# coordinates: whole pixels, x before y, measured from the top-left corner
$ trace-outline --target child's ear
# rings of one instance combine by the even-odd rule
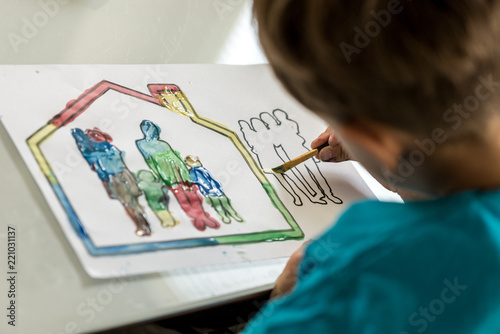
[[[398,158],[403,151],[406,143],[408,142],[409,136],[391,127],[376,122],[370,121],[359,120],[341,124],[341,136],[346,143],[350,143],[365,151],[373,158],[377,159],[386,169],[393,171],[397,169],[398,165]]]

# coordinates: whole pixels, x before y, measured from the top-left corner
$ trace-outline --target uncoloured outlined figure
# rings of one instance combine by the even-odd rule
[[[258,118],[252,118],[249,123],[243,120],[239,121],[240,129],[247,144],[256,156],[261,168],[268,168],[277,166],[310,150],[305,145],[305,139],[301,136],[297,122],[289,118],[286,112],[276,108],[272,114],[265,112],[261,113]],[[320,171],[318,163],[315,159],[310,159],[283,174],[273,174],[279,182],[292,197],[295,205],[299,206],[303,204],[300,193],[304,194],[309,201],[318,204],[328,204],[327,200],[337,204],[343,204],[342,200],[334,195],[330,186]]]
[[[234,209],[229,198],[224,194],[222,185],[218,180],[214,179],[210,172],[204,167],[197,156],[189,155],[185,158],[186,165],[190,168],[190,176],[194,183],[196,183],[200,191],[205,198],[207,203],[213,207],[221,220],[226,224],[230,224],[232,218],[239,222],[244,222],[244,220]]]
[[[97,128],[91,130],[87,129],[85,132],[78,128],[70,130],[74,138],[80,151],[92,169],[96,172],[103,184],[110,198],[119,200],[124,207],[128,215],[136,225],[136,235],[141,236],[146,236],[151,235],[151,229],[145,215],[144,209],[140,204],[138,199],[142,193],[137,184],[134,176],[126,166],[123,159],[126,152],[121,151],[111,144],[112,139],[108,134],[104,133]]]
[[[191,218],[192,222],[196,229],[203,231],[208,227],[216,229],[220,228],[220,223],[209,215],[203,208],[203,199],[199,192],[197,187],[192,181],[186,165],[178,152],[172,149],[168,143],[160,139],[160,134],[161,130],[154,122],[144,119],[141,123],[141,130],[145,138],[136,140],[136,145],[153,173],[168,186],[176,198],[184,212]]]
[[[159,219],[163,227],[172,228],[180,223],[173,217],[172,213],[169,209],[169,203],[170,199],[168,194],[169,190],[167,186],[162,182],[152,173],[146,170],[141,170],[135,174],[137,179],[139,188],[144,192],[148,205]]]

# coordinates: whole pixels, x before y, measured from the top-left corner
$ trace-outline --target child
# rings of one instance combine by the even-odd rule
[[[332,126],[311,145],[315,148],[328,140],[331,146],[318,154],[324,160],[338,161],[343,148],[389,188],[413,192],[427,199],[403,204],[366,201],[352,205],[325,234],[294,254],[276,284],[271,300],[248,325],[244,333],[500,333],[500,21],[500,0],[454,0],[426,1],[396,0],[254,0],[254,11],[263,48],[276,75],[291,94]]]

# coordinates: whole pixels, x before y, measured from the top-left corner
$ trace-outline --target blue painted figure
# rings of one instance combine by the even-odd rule
[[[85,132],[78,128],[70,130],[80,151],[92,169],[96,172],[103,184],[110,198],[119,200],[124,207],[128,215],[133,221],[137,228],[135,233],[139,236],[146,236],[151,234],[150,226],[145,216],[145,212],[138,199],[142,193],[138,186],[135,178],[123,161],[124,153],[111,144],[112,139],[108,134],[104,133],[97,128],[91,130],[87,129]]]
[[[193,182],[197,184],[200,191],[206,199],[206,202],[210,204],[215,210],[221,220],[226,224],[230,223],[232,218],[239,222],[244,222],[244,220],[234,209],[231,204],[230,200],[223,192],[222,184],[212,176],[208,170],[204,167],[197,156],[190,155],[185,158],[186,163],[190,168],[190,175]]]

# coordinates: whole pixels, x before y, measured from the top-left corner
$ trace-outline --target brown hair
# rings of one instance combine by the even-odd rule
[[[356,119],[369,119],[417,134],[426,134],[438,127],[457,134],[467,128],[469,133],[479,122],[467,122],[467,127],[450,130],[451,121],[446,121],[446,112],[456,104],[463,104],[468,97],[475,96],[477,87],[486,81],[500,81],[499,65],[500,57],[499,46],[500,18],[498,0],[437,0],[433,1],[389,0],[254,0],[254,15],[257,21],[259,36],[264,50],[275,73],[289,92],[308,108],[320,114],[326,114],[341,122]],[[497,98],[490,94],[488,99],[483,99],[470,115],[479,120],[476,116],[494,108],[489,106],[497,104]],[[494,91],[490,85],[481,90],[483,97]],[[452,111],[448,116],[455,116]]]

